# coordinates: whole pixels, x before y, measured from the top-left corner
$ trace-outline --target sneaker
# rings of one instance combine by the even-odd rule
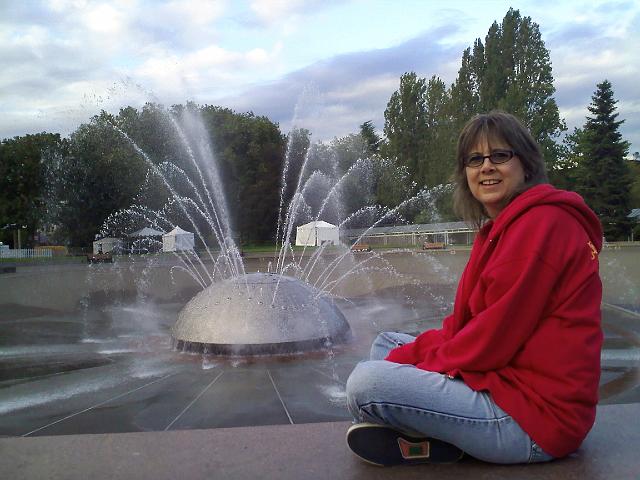
[[[388,466],[404,464],[439,463],[453,463],[461,459],[464,454],[458,447],[442,441],[430,438],[416,438],[384,425],[368,423],[359,423],[351,426],[347,433],[347,443],[352,452],[369,463],[379,466]]]

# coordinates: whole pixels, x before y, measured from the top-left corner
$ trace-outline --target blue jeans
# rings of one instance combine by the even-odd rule
[[[346,388],[349,409],[358,422],[369,422],[387,425],[414,436],[435,438],[455,445],[471,456],[484,461],[504,464],[545,462],[554,459],[539,447],[517,423],[493,401],[489,393],[484,391],[477,392],[468,387],[463,380],[419,369],[411,365],[403,365],[383,360],[391,349],[413,341],[415,337],[400,333],[386,332],[379,335],[372,346],[370,360],[359,363],[349,377]]]

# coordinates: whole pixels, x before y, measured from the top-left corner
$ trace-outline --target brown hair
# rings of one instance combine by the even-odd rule
[[[495,110],[485,114],[479,114],[470,119],[463,128],[458,139],[456,168],[452,177],[455,184],[454,199],[454,209],[464,220],[472,223],[479,228],[488,216],[482,204],[472,195],[467,180],[464,159],[479,142],[485,138],[491,149],[491,144],[499,142],[506,144],[513,150],[520,160],[525,173],[525,183],[512,197],[509,202],[518,195],[532,186],[548,182],[543,157],[539,146],[525,126],[514,116],[505,112]]]

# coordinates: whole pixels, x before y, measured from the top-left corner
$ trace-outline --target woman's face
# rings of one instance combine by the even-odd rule
[[[495,218],[506,206],[525,181],[525,173],[521,162],[516,154],[510,160],[500,164],[492,164],[489,158],[484,158],[483,163],[477,167],[465,166],[467,182],[472,195],[483,205],[490,218]],[[498,150],[511,150],[510,146],[502,141],[493,141],[490,149],[487,139],[483,138],[475,144],[467,156],[478,155],[487,156]]]

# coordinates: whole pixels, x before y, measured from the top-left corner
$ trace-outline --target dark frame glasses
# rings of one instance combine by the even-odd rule
[[[502,164],[507,162],[512,159],[515,154],[514,150],[497,149],[492,151],[489,155],[474,154],[466,157],[464,160],[464,165],[471,168],[478,168],[483,165],[485,159],[488,158],[492,164]]]

